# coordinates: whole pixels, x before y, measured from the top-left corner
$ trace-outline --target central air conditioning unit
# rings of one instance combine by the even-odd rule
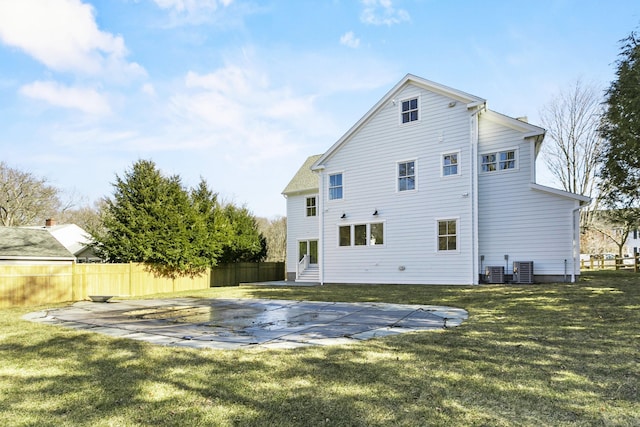
[[[500,266],[487,266],[485,272],[485,280],[487,283],[498,284],[504,283],[504,267]]]
[[[525,262],[521,261],[517,261],[513,263],[513,282],[521,284],[533,284],[533,261],[527,261]]]

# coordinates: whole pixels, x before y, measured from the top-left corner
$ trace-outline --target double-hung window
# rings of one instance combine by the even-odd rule
[[[415,190],[416,183],[415,166],[415,161],[399,162],[398,165],[398,186],[397,188],[399,192],[413,190]]]
[[[316,197],[307,197],[306,200],[306,216],[308,217],[312,217],[316,216],[317,212],[317,208],[316,203],[317,200]]]
[[[342,173],[335,174],[329,175],[329,200],[335,200],[343,198],[343,177]]]
[[[443,155],[442,160],[442,175],[447,176],[458,175],[458,163],[459,157],[458,153],[448,153]]]
[[[453,251],[457,250],[457,220],[453,219],[447,220],[439,220],[437,224],[438,232],[438,251]]]
[[[417,121],[419,118],[419,104],[417,96],[416,98],[407,99],[401,102],[401,123],[407,123]]]

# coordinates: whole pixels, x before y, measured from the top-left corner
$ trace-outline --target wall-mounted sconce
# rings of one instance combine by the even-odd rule
[[[449,101],[448,107],[451,108],[455,106],[456,106],[457,102],[455,101],[451,101],[450,103]]]
[[[378,216],[378,210],[377,209],[373,212],[373,216]]]
[[[346,213],[343,213],[341,217],[339,218],[344,219],[346,219],[347,215],[346,217]]]

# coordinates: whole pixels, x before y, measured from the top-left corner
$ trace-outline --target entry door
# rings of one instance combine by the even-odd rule
[[[318,251],[318,240],[306,240],[299,242],[299,260],[301,260],[305,255],[309,255],[310,259],[309,261],[311,265],[317,265]]]

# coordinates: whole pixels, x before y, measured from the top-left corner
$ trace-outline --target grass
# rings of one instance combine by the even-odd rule
[[[595,272],[584,274],[579,284],[455,287],[433,286],[331,286],[307,288],[259,287],[221,288],[172,295],[206,297],[233,297],[347,301],[370,301],[448,305],[467,309],[471,316],[462,326],[439,332],[422,332],[366,341],[355,345],[279,350],[215,351],[164,347],[24,321],[20,316],[43,307],[0,310],[0,419],[9,426],[265,426],[418,426],[511,426],[636,426],[640,424],[640,274],[621,272]]]

